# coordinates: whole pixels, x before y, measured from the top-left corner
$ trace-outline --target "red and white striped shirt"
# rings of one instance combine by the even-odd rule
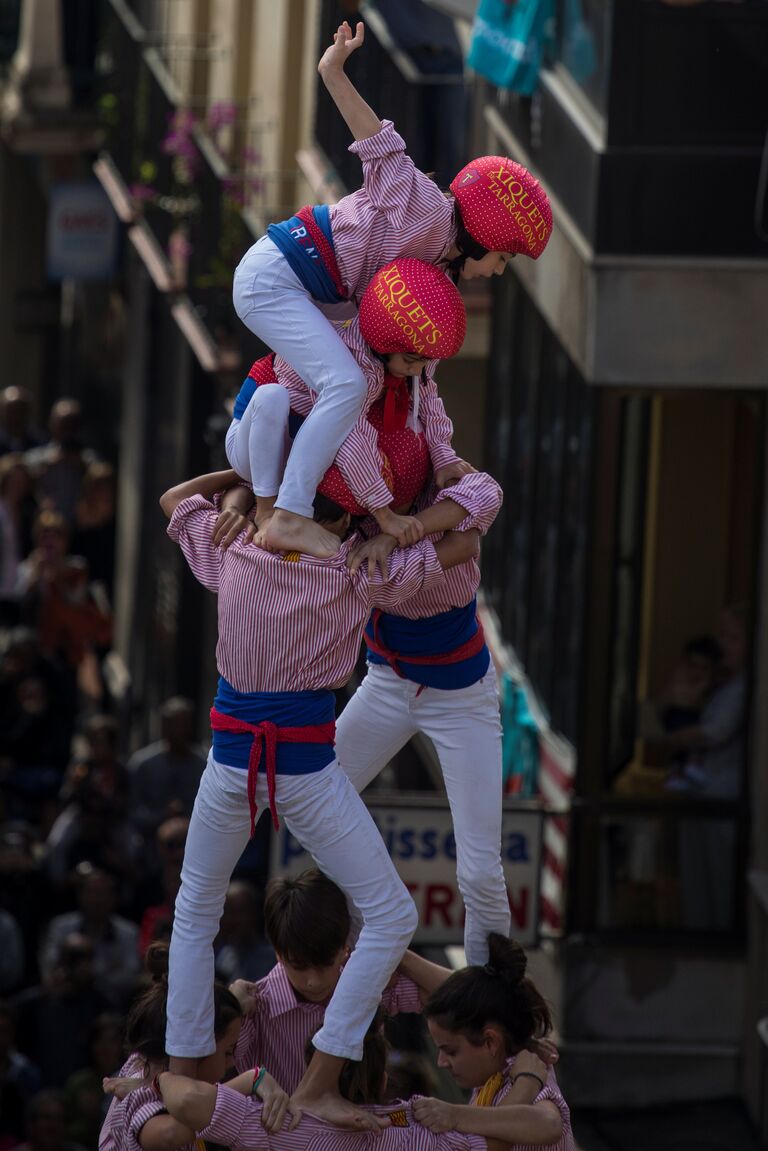
[[[439,492],[434,487],[418,501],[419,509],[425,508],[448,499],[453,500],[466,510],[467,516],[452,530],[461,531],[476,529],[484,536],[497,516],[503,500],[503,491],[493,478],[486,473],[474,472],[463,477],[455,484]],[[411,619],[421,619],[468,605],[475,597],[480,583],[481,575],[478,562],[474,559],[447,570],[440,586],[426,587],[400,606],[394,614]]]
[[[554,1069],[549,1067],[545,1086],[534,1099],[534,1105],[549,1099],[555,1104],[560,1112],[562,1121],[562,1131],[560,1139],[556,1143],[547,1145],[554,1151],[575,1151],[575,1143],[571,1125],[569,1108],[560,1090]],[[504,1100],[511,1090],[515,1056],[506,1063],[504,1084],[494,1097],[491,1106],[496,1106]],[[508,1151],[535,1151],[538,1145],[513,1143]],[[470,1102],[474,1102],[479,1091],[474,1090]]]
[[[218,626],[217,663],[219,671],[236,690],[243,692],[294,692],[331,689],[347,682],[358,657],[363,629],[374,606],[388,612],[398,611],[406,600],[427,586],[442,582],[444,575],[433,546],[428,540],[392,554],[386,581],[379,573],[369,578],[366,563],[354,575],[347,569],[347,555],[361,538],[353,535],[330,560],[302,555],[292,562],[291,555],[271,553],[237,539],[225,552],[212,543],[212,534],[217,515],[213,504],[197,495],[180,502],[169,521],[168,535],[179,544],[197,581],[218,595]]]
[[[245,1017],[235,1052],[235,1066],[240,1073],[254,1066],[264,1064],[277,1082],[290,1094],[296,1089],[306,1070],[305,1050],[308,1041],[322,1026],[327,1005],[299,999],[289,980],[282,964],[278,962],[268,975],[256,984],[253,1010]],[[386,1014],[420,1013],[422,1009],[421,999],[417,985],[405,975],[398,975],[392,987],[385,989],[381,1002]]]
[[[361,414],[355,426],[338,451],[335,461],[355,498],[364,508],[377,509],[391,505],[392,496],[381,474],[381,459],[378,447],[378,433],[367,418],[368,409],[383,394],[385,365],[372,354],[360,331],[359,321],[356,316],[351,322],[337,328],[337,332],[360,366],[369,387]],[[452,447],[453,425],[445,410],[434,380],[439,361],[431,361],[426,368],[426,383],[418,382],[418,403],[415,407],[411,397],[411,419],[422,423],[434,471],[458,459]],[[289,391],[291,408],[301,415],[307,416],[316,402],[316,395],[283,357],[276,356],[273,365],[276,378]]]
[[[416,1123],[408,1106],[404,1108],[407,1125],[385,1128],[378,1133],[338,1129],[305,1111],[295,1131],[283,1130],[276,1134],[269,1134],[261,1124],[262,1105],[258,1100],[243,1095],[219,1084],[214,1112],[210,1124],[199,1132],[200,1137],[225,1145],[233,1151],[341,1151],[486,1151],[487,1143],[483,1137],[452,1132],[435,1134]],[[387,1112],[392,1108],[376,1109]]]
[[[164,1103],[148,1082],[145,1087],[136,1088],[122,1100],[113,1097],[99,1136],[99,1151],[142,1151],[139,1139],[142,1129],[147,1121],[158,1115],[167,1113]],[[146,1073],[144,1060],[134,1052],[119,1071],[119,1077],[144,1078]],[[194,1142],[185,1145],[178,1151],[195,1151],[196,1146]]]
[[[434,181],[418,170],[406,152],[406,145],[390,121],[384,120],[379,132],[365,140],[352,142],[348,150],[360,157],[363,169],[363,187],[330,206],[329,215],[336,258],[348,296],[358,302],[376,272],[394,259],[405,255],[432,263],[444,261],[456,237],[452,200],[444,195]]]

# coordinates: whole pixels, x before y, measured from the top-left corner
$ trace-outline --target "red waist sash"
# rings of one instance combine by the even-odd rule
[[[253,738],[249,754],[247,784],[247,789],[251,822],[250,836],[254,835],[257,812],[256,789],[261,754],[264,749],[270,812],[275,830],[280,829],[275,803],[276,779],[276,752],[278,743],[335,743],[335,722],[294,727],[281,727],[269,721],[252,724],[212,708],[210,714],[212,730],[252,734]]]
[[[341,299],[348,298],[338,265],[333,245],[315,219],[312,206],[305,206],[296,212],[296,217],[302,221],[320,254]]]

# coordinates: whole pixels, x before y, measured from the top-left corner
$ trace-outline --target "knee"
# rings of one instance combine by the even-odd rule
[[[269,383],[261,385],[256,389],[252,401],[254,411],[261,419],[265,418],[282,422],[287,421],[290,410],[290,397],[287,389],[278,383]]]
[[[393,932],[397,934],[398,944],[406,947],[410,942],[418,927],[419,918],[417,909],[413,900],[404,887],[402,893],[396,902],[390,908],[387,921]]]

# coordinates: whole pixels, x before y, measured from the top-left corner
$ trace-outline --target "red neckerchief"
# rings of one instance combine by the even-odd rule
[[[389,433],[403,430],[406,426],[410,399],[407,378],[398,378],[386,373],[384,380],[385,397],[383,421],[383,431]]]

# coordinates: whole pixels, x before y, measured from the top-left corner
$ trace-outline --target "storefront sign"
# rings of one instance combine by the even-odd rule
[[[464,910],[456,881],[456,846],[447,802],[395,796],[384,801],[371,799],[367,804],[400,875],[411,893],[419,911],[420,925],[413,940],[420,944],[457,944],[462,942]],[[503,814],[502,857],[512,918],[512,934],[521,944],[529,946],[537,943],[539,928],[539,902],[542,814],[534,805],[505,805]],[[272,836],[270,875],[295,875],[312,865],[312,859],[281,823],[280,833]]]
[[[116,264],[118,240],[118,220],[107,196],[97,181],[59,184],[51,187],[49,194],[47,245],[47,271],[50,280],[105,280],[112,276]]]

